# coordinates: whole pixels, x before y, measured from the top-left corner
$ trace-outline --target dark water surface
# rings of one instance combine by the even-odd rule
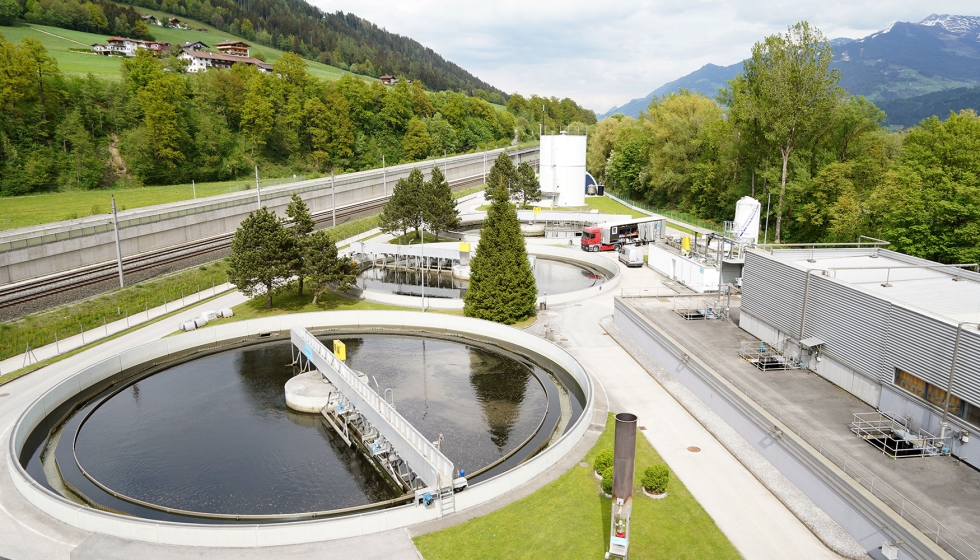
[[[604,283],[604,277],[596,272],[571,263],[537,257],[534,272],[538,293],[559,294],[573,292]],[[358,288],[401,295],[421,296],[422,272],[416,271],[395,270],[390,268],[368,268],[358,276],[357,283]],[[438,272],[426,271],[425,276],[425,297],[448,298],[463,298],[469,281],[453,278],[449,271]]]
[[[108,398],[81,424],[75,445],[78,462],[91,476],[116,492],[161,506],[208,513],[273,514],[331,510],[382,501],[397,495],[360,453],[346,447],[318,415],[298,414],[286,409],[283,386],[292,375],[290,342],[282,341],[225,351],[178,365],[141,380]],[[442,451],[459,467],[471,472],[491,464],[518,447],[539,428],[549,398],[535,374],[547,378],[547,373],[515,356],[454,341],[392,335],[344,336],[349,365],[375,379],[382,390],[392,387],[396,409],[432,441],[443,434]],[[63,463],[69,435],[67,431],[58,448],[59,464]]]

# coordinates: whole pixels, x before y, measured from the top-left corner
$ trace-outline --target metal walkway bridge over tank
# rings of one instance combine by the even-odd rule
[[[318,370],[325,381],[333,385],[339,394],[323,409],[326,417],[329,406],[334,416],[343,419],[344,431],[355,416],[362,437],[360,443],[368,454],[393,476],[406,486],[416,491],[417,499],[428,493],[430,503],[433,495],[445,502],[451,502],[454,486],[466,485],[462,479],[454,479],[454,465],[440,450],[400,414],[360,376],[332,353],[312,334],[303,328],[295,327],[290,330],[291,341],[310,365]],[[346,440],[347,436],[341,431],[341,436]]]

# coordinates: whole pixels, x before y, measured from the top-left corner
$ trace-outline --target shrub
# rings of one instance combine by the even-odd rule
[[[614,462],[614,454],[612,450],[605,449],[599,452],[594,458],[593,465],[595,472],[601,475],[607,468],[612,466]]]
[[[606,494],[612,494],[613,483],[614,469],[611,465],[602,472],[602,479],[601,483],[602,491]]]
[[[643,487],[649,492],[658,494],[665,493],[669,479],[669,470],[667,466],[663,465],[654,465],[645,470],[642,482]]]

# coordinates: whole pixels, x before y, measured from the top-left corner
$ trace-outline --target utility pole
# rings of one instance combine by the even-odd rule
[[[423,264],[425,259],[424,252],[424,213],[420,211],[420,227],[421,261]],[[425,281],[425,273],[424,266],[420,266],[421,278],[421,300],[422,298],[421,309],[424,314],[425,308],[425,297],[424,293]]]
[[[383,175],[383,193],[385,197],[387,197],[386,182],[386,178],[385,157],[383,153],[382,153]]]
[[[117,211],[117,209],[113,194],[111,202],[113,217],[113,222],[115,237],[115,241],[117,256],[118,269],[119,283],[121,288],[124,287],[124,282],[123,267],[119,234]]]
[[[331,169],[331,181],[332,211],[332,227],[336,227],[336,209],[335,192],[334,175],[334,171],[335,170]]]
[[[257,192],[257,197],[259,210],[262,206],[261,203],[260,186],[257,165],[255,165],[255,180]]]

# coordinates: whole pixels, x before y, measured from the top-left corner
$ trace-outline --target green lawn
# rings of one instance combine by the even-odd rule
[[[201,198],[254,188],[254,181],[243,180],[204,183],[172,185],[158,186],[110,188],[86,191],[70,191],[11,197],[3,197],[0,207],[0,230],[19,228],[111,212],[111,196],[115,196],[119,210],[131,209],[192,199],[196,187],[196,197]],[[292,176],[280,179],[262,179],[263,188],[279,183],[292,182]]]
[[[9,41],[18,42],[25,36],[37,38],[42,42],[52,56],[58,60],[59,68],[65,74],[92,74],[111,79],[120,79],[120,69],[122,57],[108,57],[96,54],[69,52],[69,48],[86,48],[95,43],[105,43],[109,34],[96,34],[32,24],[21,24],[16,26],[0,26],[0,31]],[[212,47],[218,42],[242,39],[208,25],[180,17],[194,28],[207,28],[210,32],[205,32],[150,26],[150,31],[156,40],[169,42],[174,45],[200,40]],[[335,80],[348,73],[338,68],[307,60],[310,73],[320,79]],[[251,54],[261,53],[270,64],[283,55],[284,51],[248,42],[253,45]],[[172,17],[162,12],[140,8],[141,13],[150,13],[157,17]],[[369,76],[357,76],[368,81],[377,81]]]
[[[610,523],[611,501],[601,496],[591,467],[575,466],[558,479],[529,496],[492,513],[440,531],[415,537],[415,543],[425,560],[524,558],[529,559],[600,559],[608,548]],[[630,559],[738,559],[740,555],[682,483],[672,475],[668,487],[669,496],[662,500],[652,500],[642,494],[640,480],[646,467],[664,462],[638,431],[636,449],[634,505],[631,524]],[[613,449],[614,417],[610,413],[604,433],[585,459],[590,463],[597,452],[603,449]]]
[[[117,289],[97,297],[29,316],[13,321],[0,323],[0,360],[23,353],[27,344],[32,348],[54,343],[56,334],[60,340],[103,325],[103,321],[110,322],[130,316],[136,316],[145,310],[178,300],[184,295],[194,294],[201,290],[227,282],[227,262],[222,260],[206,265],[199,266],[121,289]]]

